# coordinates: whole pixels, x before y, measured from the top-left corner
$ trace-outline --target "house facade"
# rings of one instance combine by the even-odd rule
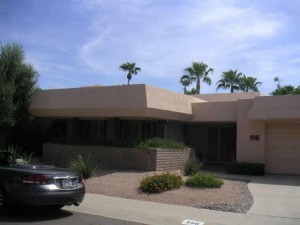
[[[42,129],[50,129],[56,138],[69,140],[82,139],[92,141],[136,141],[156,137],[172,139],[185,143],[195,149],[196,155],[201,161],[216,162],[236,161],[265,163],[266,171],[270,173],[300,174],[300,96],[263,96],[259,93],[205,94],[190,96],[177,93],[147,85],[123,85],[121,86],[86,87],[66,89],[42,90],[37,94],[29,108],[30,113],[41,121]]]

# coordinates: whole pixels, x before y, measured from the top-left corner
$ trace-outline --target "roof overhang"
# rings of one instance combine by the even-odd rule
[[[82,88],[61,89],[49,90],[43,90],[38,92],[30,106],[29,111],[33,116],[40,117],[78,118],[113,118],[117,117],[132,118],[146,118],[185,121],[191,120],[192,114],[192,103],[199,102],[203,102],[202,100],[189,96],[147,85],[123,85],[121,86],[109,86]]]

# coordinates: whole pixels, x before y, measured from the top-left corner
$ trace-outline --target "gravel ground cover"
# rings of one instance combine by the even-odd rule
[[[198,189],[186,187],[182,187],[179,189],[165,192],[158,194],[151,194],[143,193],[139,188],[140,181],[146,176],[150,176],[155,174],[155,172],[120,171],[104,170],[97,173],[97,176],[86,180],[86,191],[89,193],[101,194],[109,196],[157,202],[168,204],[182,205],[199,208],[203,208],[228,212],[246,213],[251,207],[253,203],[253,198],[248,188],[248,182],[246,181],[224,179],[224,185],[218,189]],[[172,171],[176,174],[179,174],[179,171]],[[185,180],[188,178],[183,175],[183,179]],[[156,172],[157,175],[162,172]]]

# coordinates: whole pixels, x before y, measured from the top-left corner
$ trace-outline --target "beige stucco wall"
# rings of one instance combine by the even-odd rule
[[[147,85],[146,86],[147,107],[150,108],[163,110],[177,112],[190,115],[192,114],[192,108],[191,104],[193,103],[200,102],[205,102],[205,101],[192,97],[191,96],[178,93],[155,87]]]
[[[146,100],[145,85],[136,85],[131,87],[124,85],[122,86],[98,87],[80,88],[45,90],[39,92],[34,99],[29,108],[29,112],[35,116],[42,117],[105,117],[111,115],[121,115],[125,116],[136,115],[142,115],[146,107]]]
[[[280,120],[289,119],[287,120],[296,119],[300,119],[300,95],[286,95],[284,96],[272,96],[258,97],[254,99],[254,103],[249,111],[248,116],[249,119],[258,120]]]
[[[231,102],[213,102],[197,103],[193,103],[192,106],[192,121],[203,122],[230,122],[237,121],[237,103],[238,102],[235,101]]]
[[[251,162],[264,163],[265,161],[265,121],[253,121],[248,119],[248,112],[252,106],[254,100],[242,100],[238,101],[237,108],[237,158],[236,156],[237,161],[247,162]],[[250,140],[250,135],[259,135],[259,140]]]
[[[201,100],[196,98],[150,86],[141,84],[142,85],[131,85],[111,86],[65,89],[47,90],[43,90],[38,93],[29,107],[29,111],[33,116],[42,117],[66,117],[89,118],[109,118],[116,117],[139,118],[155,118],[176,120],[183,121],[190,120],[192,111],[191,107],[191,103],[196,102],[201,102]]]

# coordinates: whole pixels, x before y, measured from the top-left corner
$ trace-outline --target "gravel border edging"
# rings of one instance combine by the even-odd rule
[[[248,188],[248,183],[251,181],[247,181],[243,180],[244,181],[240,181],[240,186],[242,194],[241,198],[238,201],[225,203],[223,204],[201,204],[194,207],[199,208],[200,208],[213,210],[226,212],[243,213],[245,214],[251,207],[254,201],[253,197],[249,189]]]

